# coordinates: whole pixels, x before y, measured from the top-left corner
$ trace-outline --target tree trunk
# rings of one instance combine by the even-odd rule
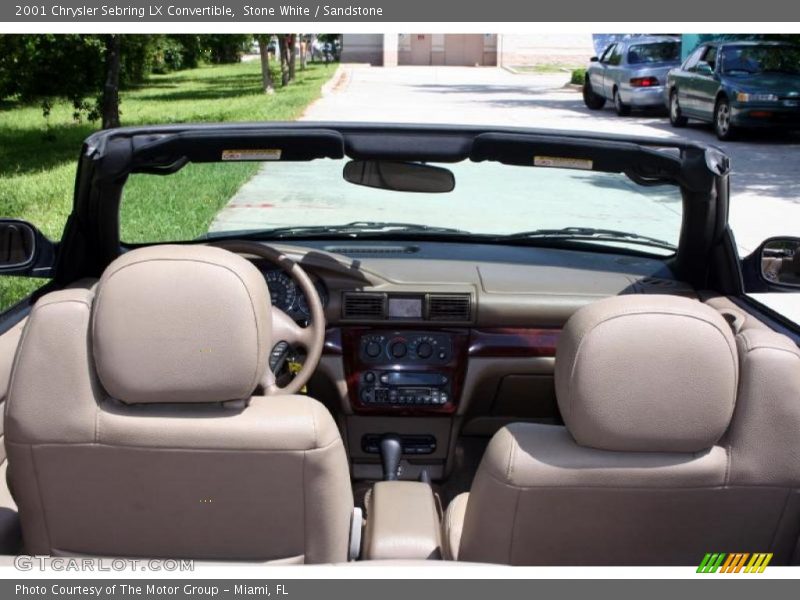
[[[259,35],[258,38],[259,51],[261,63],[262,85],[264,92],[268,94],[274,93],[274,87],[270,70],[269,57],[269,47],[270,35]]]
[[[306,69],[310,44],[309,39],[305,36],[301,36],[300,41],[300,68],[303,72]]]
[[[284,88],[290,82],[289,70],[289,36],[285,34],[280,34],[279,38],[281,73],[281,84]]]
[[[289,45],[290,47],[288,56],[289,66],[288,64],[289,74],[289,80],[294,82],[296,69],[295,70],[296,60],[296,34],[291,34],[288,36],[289,40]]]
[[[106,35],[105,44],[105,60],[106,78],[103,90],[102,101],[102,128],[105,129],[120,127],[119,97],[119,83],[121,42],[120,35],[116,34]]]

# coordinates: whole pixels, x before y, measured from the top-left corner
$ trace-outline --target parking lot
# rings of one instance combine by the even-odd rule
[[[566,86],[569,73],[540,75],[518,74],[494,68],[424,67],[385,68],[345,67],[344,80],[306,112],[304,118],[314,120],[384,121],[507,125],[556,129],[593,131],[661,137],[683,136],[722,147],[732,160],[732,196],[730,220],[742,253],[751,252],[766,236],[797,233],[800,226],[800,135],[793,136],[775,131],[746,136],[742,141],[720,143],[706,125],[692,123],[685,129],[673,129],[663,114],[634,113],[631,117],[618,117],[610,104],[600,112],[589,111],[584,105],[579,90]]]
[[[774,131],[747,136],[741,141],[720,143],[707,126],[693,123],[682,129],[673,129],[663,113],[635,113],[629,117],[618,117],[610,104],[601,112],[590,111],[584,106],[580,90],[567,85],[570,73],[538,74],[516,74],[500,68],[423,67],[375,68],[345,65],[323,97],[307,110],[303,119],[319,121],[367,121],[504,125],[665,137],[683,136],[722,147],[732,159],[732,196],[730,220],[741,252],[746,255],[768,236],[797,233],[800,220],[800,137]],[[296,178],[289,181],[283,194],[274,180],[267,182],[256,176],[218,216],[217,227],[225,227],[222,222],[243,219],[242,226],[250,219],[286,224],[300,217],[289,204],[282,203],[282,198],[291,198],[296,191]],[[253,193],[261,197],[269,189],[270,216],[236,208],[252,205]],[[349,207],[337,206],[337,215],[351,220],[363,219],[357,201]],[[407,207],[397,215],[386,215],[387,220],[409,220]],[[306,199],[302,208],[305,216],[298,222],[307,222],[312,205]],[[589,210],[589,203],[584,207],[575,205],[573,211]],[[319,170],[310,170],[307,176],[314,177]]]

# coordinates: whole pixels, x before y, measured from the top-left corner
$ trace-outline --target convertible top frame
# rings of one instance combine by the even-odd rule
[[[732,235],[727,223],[729,159],[719,148],[681,139],[662,139],[521,128],[387,124],[287,122],[206,125],[173,125],[115,129],[98,132],[86,139],[80,153],[73,210],[65,229],[55,273],[56,281],[63,285],[82,277],[96,277],[120,253],[119,206],[126,179],[131,173],[171,174],[189,162],[221,162],[223,150],[279,150],[281,161],[306,161],[325,158],[379,159],[430,162],[489,161],[534,167],[534,155],[587,161],[592,170],[623,173],[642,184],[668,183],[681,187],[683,202],[683,219],[678,249],[668,263],[678,277],[699,288],[716,288],[727,294],[739,288],[738,266],[731,271]]]

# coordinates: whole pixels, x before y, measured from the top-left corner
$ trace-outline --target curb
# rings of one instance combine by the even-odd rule
[[[333,75],[322,87],[320,92],[322,97],[327,96],[349,80],[349,72],[340,64]]]

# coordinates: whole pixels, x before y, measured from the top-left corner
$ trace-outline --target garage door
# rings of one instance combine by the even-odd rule
[[[445,37],[445,51],[444,64],[451,66],[468,66],[483,65],[483,45],[484,47],[483,35],[479,34],[447,34]]]

